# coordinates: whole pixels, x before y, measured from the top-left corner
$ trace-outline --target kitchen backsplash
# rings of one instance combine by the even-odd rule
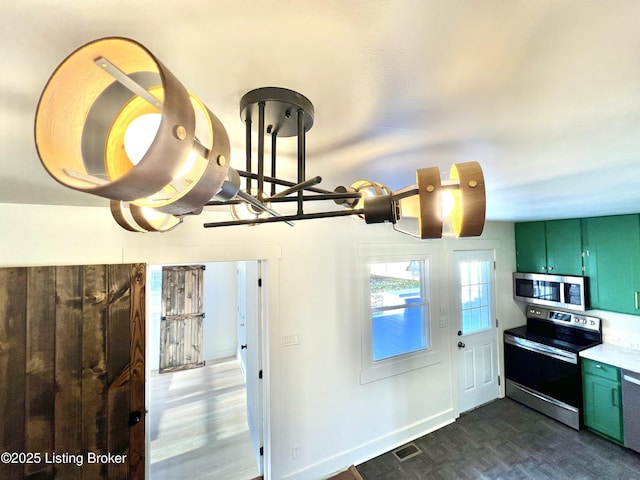
[[[590,310],[589,315],[601,317],[603,325],[603,342],[612,344],[627,348],[631,348],[640,350],[640,316],[629,315],[599,310]]]

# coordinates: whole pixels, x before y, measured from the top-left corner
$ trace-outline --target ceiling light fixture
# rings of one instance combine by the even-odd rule
[[[120,226],[132,232],[166,232],[180,224],[185,215],[200,213],[204,206],[232,206],[232,219],[204,224],[205,228],[283,222],[292,225],[299,220],[356,215],[371,223],[391,222],[396,230],[420,238],[441,238],[443,225],[442,202],[443,192],[453,199],[450,219],[455,236],[477,236],[482,233],[485,217],[485,191],[482,170],[477,162],[453,164],[449,180],[442,182],[437,167],[418,169],[415,184],[394,192],[380,183],[364,180],[330,191],[320,188],[321,177],[306,178],[306,134],[314,123],[314,107],[306,97],[289,89],[274,87],[259,88],[246,93],[240,101],[240,114],[246,128],[246,157],[244,171],[230,167],[230,142],[225,128],[215,115],[196,97],[188,92],[172,73],[143,45],[128,38],[108,37],[91,42],[77,49],[60,64],[51,76],[41,95],[35,118],[35,141],[40,160],[50,175],[64,186],[110,199],[112,215]],[[284,137],[297,137],[297,181],[288,181],[277,177],[277,139]],[[345,208],[305,214],[304,205],[313,201],[332,201]],[[280,214],[279,205],[286,202],[296,203],[296,214]],[[257,160],[253,161],[252,135],[257,132]],[[265,161],[265,138],[270,139],[270,162]]]

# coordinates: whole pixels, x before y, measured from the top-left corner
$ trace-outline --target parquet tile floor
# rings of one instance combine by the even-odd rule
[[[359,472],[365,480],[432,479],[436,480],[517,479],[584,480],[640,480],[640,454],[610,442],[586,430],[577,431],[505,397],[463,414],[454,423],[418,439],[414,442],[423,453],[401,462],[390,452],[357,466]]]

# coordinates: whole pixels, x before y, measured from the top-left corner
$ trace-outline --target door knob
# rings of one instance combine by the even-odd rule
[[[135,411],[130,414],[128,421],[128,425],[131,427],[135,426],[137,424],[141,421],[142,415],[140,411]]]
[[[246,345],[241,345],[241,349],[247,349],[247,345],[245,344]]]
[[[459,348],[465,348],[465,344],[463,342],[459,341],[457,345],[458,345]]]

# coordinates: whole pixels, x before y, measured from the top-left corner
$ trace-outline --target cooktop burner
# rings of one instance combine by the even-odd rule
[[[529,330],[527,326],[523,326],[507,330],[504,332],[507,334],[533,341],[534,342],[550,346],[573,353],[577,353],[583,350],[602,343],[600,338],[572,338],[564,336],[556,336],[556,337],[538,334]]]
[[[527,325],[507,330],[504,333],[574,353],[602,343],[601,319],[580,314],[548,309],[528,304],[527,311]]]

